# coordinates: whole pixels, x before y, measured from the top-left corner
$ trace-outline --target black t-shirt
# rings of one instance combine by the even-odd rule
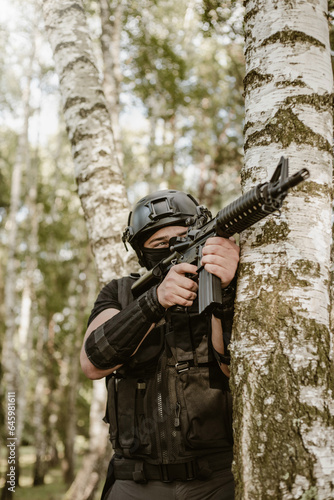
[[[88,325],[103,311],[110,308],[116,309],[120,311],[122,309],[121,305],[118,300],[118,280],[112,280],[112,281],[102,288],[96,300],[88,321]]]

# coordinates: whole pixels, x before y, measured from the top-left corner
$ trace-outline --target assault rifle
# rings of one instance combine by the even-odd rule
[[[218,212],[215,218],[211,219],[211,213],[204,207],[197,207],[197,215],[189,218],[186,222],[189,229],[186,237],[175,237],[170,240],[170,256],[164,259],[151,270],[138,279],[132,287],[133,296],[137,297],[155,284],[159,283],[173,265],[184,262],[197,265],[198,283],[199,314],[204,311],[211,312],[216,305],[222,303],[222,293],[220,279],[205,270],[200,264],[202,256],[202,249],[207,239],[214,236],[220,236],[226,238],[243,231],[270,214],[280,209],[289,189],[297,185],[309,177],[309,171],[305,168],[289,177],[288,160],[282,156],[269,182],[261,183]]]

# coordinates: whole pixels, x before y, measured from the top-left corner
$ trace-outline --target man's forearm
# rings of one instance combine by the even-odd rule
[[[118,365],[121,365],[129,359],[137,349],[151,327],[153,323],[159,321],[164,314],[165,310],[158,301],[156,291],[156,287],[153,287],[127,306],[124,310],[114,316],[91,332],[85,343],[85,352],[90,363],[100,370],[106,370]]]

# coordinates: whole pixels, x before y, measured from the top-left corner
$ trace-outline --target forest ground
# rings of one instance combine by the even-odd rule
[[[20,450],[20,487],[16,488],[14,496],[15,500],[31,500],[32,498],[35,500],[62,500],[69,486],[64,483],[61,467],[61,460],[56,466],[50,467],[45,477],[45,484],[33,487],[33,470],[35,459],[34,446],[22,446]],[[1,454],[0,461],[0,474],[1,472],[0,488],[3,488],[6,469],[7,456]],[[82,463],[83,455],[78,455],[77,460],[76,469],[78,470]],[[101,484],[99,490],[96,495],[97,500],[100,497],[103,486]]]

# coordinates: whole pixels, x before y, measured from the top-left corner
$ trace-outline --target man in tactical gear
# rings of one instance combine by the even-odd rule
[[[209,499],[229,500],[234,498],[234,485],[231,471],[232,453],[232,432],[231,397],[228,386],[229,362],[228,348],[233,318],[234,280],[239,258],[239,249],[233,239],[214,237],[208,239],[203,250],[202,264],[206,270],[220,278],[223,291],[223,306],[211,314],[198,314],[196,273],[197,266],[187,263],[175,264],[161,282],[135,299],[130,289],[139,275],[131,275],[111,282],[101,290],[90,316],[80,359],[83,371],[91,380],[106,377],[108,397],[105,421],[110,424],[110,437],[115,454],[110,464],[103,494],[103,500],[148,499]],[[189,218],[198,215],[199,209],[197,201],[189,195],[175,190],[166,190],[154,193],[138,201],[129,217],[129,221],[122,240],[133,247],[142,266],[150,269],[169,255],[169,239],[186,235]]]

